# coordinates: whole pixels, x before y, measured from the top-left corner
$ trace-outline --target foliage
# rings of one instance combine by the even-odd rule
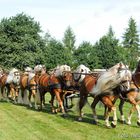
[[[42,39],[39,34],[41,31],[39,23],[38,23],[32,18],[22,13],[21,14],[17,14],[15,17],[5,18],[1,20],[0,27],[0,57],[1,65],[2,65],[6,67],[16,67],[20,69],[22,69],[26,66],[28,65],[33,66],[37,63],[38,63],[42,62],[42,58],[40,57],[42,52],[41,53],[41,48],[44,44]]]
[[[119,41],[119,40],[115,38],[114,33],[112,29],[112,27],[110,27],[108,33],[101,38],[97,43],[96,41],[96,46],[95,44],[97,51],[97,56],[99,57],[102,68],[106,68],[106,69],[111,67],[115,64],[118,63],[119,59],[119,54],[117,50],[118,46],[117,48]]]
[[[97,68],[100,67],[99,64],[99,59],[97,55],[95,47],[94,47],[88,42],[84,42],[75,50],[74,54],[76,62],[75,62],[77,66],[81,64],[83,64],[90,68],[91,69]]]
[[[55,39],[54,39],[50,37],[51,38],[47,40],[47,43],[45,48],[44,51],[45,64],[47,68],[47,69],[51,69],[56,67],[57,65],[68,64],[69,66],[69,57],[70,56],[66,55],[66,48],[64,48],[63,44]]]
[[[128,64],[129,62],[129,64],[132,70],[133,69],[135,68],[137,64],[137,60],[139,56],[139,37],[136,24],[135,20],[131,17],[129,20],[128,27],[125,32],[123,36],[123,46],[127,49],[127,53],[128,51],[126,58]]]
[[[29,16],[28,16],[23,13],[21,13],[9,18],[3,18],[0,23],[0,57],[1,67],[8,69],[12,67],[18,68],[22,70],[26,66],[34,67],[37,64],[45,64],[47,69],[51,69],[59,65],[66,64],[74,68],[82,63],[91,69],[98,68],[109,68],[118,62],[122,61],[130,66],[133,70],[136,66],[139,55],[139,37],[135,20],[132,18],[130,18],[128,26],[123,36],[123,46],[120,44],[118,39],[116,39],[115,34],[111,26],[109,28],[108,33],[101,37],[95,44],[91,44],[90,42],[84,41],[78,46],[75,45],[76,37],[71,27],[69,25],[64,33],[64,37],[63,37],[62,41],[59,41],[53,37],[52,37],[50,33],[46,33],[44,37],[40,36],[41,28],[39,23]]]
[[[71,27],[69,26],[64,33],[64,36],[63,41],[64,47],[68,48],[70,51],[71,52],[73,52],[75,49],[75,40],[76,42],[75,36],[73,32]]]

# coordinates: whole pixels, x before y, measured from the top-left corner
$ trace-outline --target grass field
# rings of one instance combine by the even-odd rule
[[[130,126],[124,124],[124,125],[118,122],[118,124],[116,128],[111,129],[107,129],[104,125],[104,121],[102,116],[104,111],[104,108],[98,106],[97,108],[97,112],[99,116],[100,120],[99,119],[100,123],[98,126],[92,124],[92,113],[90,108],[86,105],[83,110],[85,113],[84,117],[83,122],[79,122],[76,120],[77,118],[76,104],[68,113],[68,117],[66,118],[62,118],[61,113],[55,114],[51,114],[49,105],[47,105],[45,109],[41,112],[33,110],[25,106],[15,105],[11,103],[1,102],[0,103],[0,140],[91,140],[95,139],[96,140],[114,140],[119,139],[117,140],[124,139],[140,139],[140,128],[137,126],[136,121],[137,117],[137,113],[135,112],[132,117],[132,125]],[[132,106],[127,103],[126,103],[124,108],[125,116],[127,116],[129,108]],[[77,99],[75,99],[75,102],[77,102]],[[119,111],[118,113],[117,111],[118,115],[119,117]],[[46,104],[48,101],[47,99]]]

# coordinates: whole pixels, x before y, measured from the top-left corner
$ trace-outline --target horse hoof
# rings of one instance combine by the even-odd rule
[[[140,122],[137,121],[137,125],[140,126]]]
[[[115,128],[117,126],[113,123],[111,123],[112,128]]]
[[[126,124],[126,121],[124,120],[119,121],[122,123],[120,124]]]
[[[66,114],[63,114],[62,117],[65,118],[69,115]]]
[[[78,118],[77,121],[82,122],[82,118]]]
[[[98,122],[94,120],[93,119],[93,124],[96,125],[98,124]]]
[[[111,129],[113,127],[110,126],[106,126],[106,128]]]

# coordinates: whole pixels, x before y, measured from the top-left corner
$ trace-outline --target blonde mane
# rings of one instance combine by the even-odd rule
[[[6,83],[11,84],[9,83],[15,82],[13,83],[18,83],[19,85],[20,75],[18,69],[14,68],[9,72],[9,73],[7,77]],[[15,73],[18,73],[18,75],[15,75]]]
[[[79,81],[77,82],[82,82],[85,77],[85,74],[90,73],[90,69],[84,65],[82,64],[78,66],[74,72],[74,80],[78,81],[77,80]]]
[[[71,71],[71,70],[70,66],[66,65],[60,65],[62,66],[57,66],[55,69],[55,73],[54,71],[55,76],[63,76],[63,72],[67,71]]]
[[[131,73],[126,67],[123,63],[119,63],[117,64],[109,69],[109,70],[105,72],[101,75],[97,81],[97,83],[93,88],[91,91],[92,94],[94,95],[98,95],[103,93],[104,92],[108,92],[120,84],[121,82],[127,80],[125,79],[130,79],[130,81],[132,76]]]

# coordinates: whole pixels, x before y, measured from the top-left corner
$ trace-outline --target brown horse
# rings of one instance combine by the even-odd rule
[[[100,75],[100,76],[97,80],[95,77],[91,76],[86,76],[83,81],[81,87],[80,91],[79,110],[79,119],[81,122],[82,118],[82,111],[81,111],[87,100],[88,94],[89,94],[95,98],[91,106],[93,112],[93,116],[96,123],[97,121],[97,117],[96,113],[95,108],[96,105],[99,100],[103,102],[109,109],[107,113],[106,120],[105,120],[107,128],[108,127],[110,127],[109,120],[109,115],[112,110],[114,113],[114,115],[112,125],[115,126],[116,126],[116,122],[117,118],[116,113],[116,107],[115,107],[113,102],[118,98],[118,95],[116,96],[113,91],[120,83],[125,83],[126,86],[129,87],[129,82],[131,78],[131,73],[126,67],[123,63],[118,63],[118,64],[114,66],[107,71]]]
[[[140,106],[139,108],[140,100],[140,61],[139,61],[136,69],[133,75],[132,76],[132,80],[130,85],[131,89],[126,92],[121,91],[120,94],[121,92],[120,101],[119,108],[121,116],[121,121],[124,122],[125,122],[125,120],[123,112],[123,106],[125,102],[130,102],[128,103],[132,104],[132,109],[131,107],[130,112],[128,118],[127,124],[131,125],[129,124],[131,124],[131,120],[132,114],[136,109],[138,113],[138,119],[137,123],[140,127]]]
[[[52,74],[50,75],[46,73],[46,74],[41,75],[41,77],[39,79],[39,86],[40,96],[41,104],[41,108],[42,110],[42,105],[44,102],[45,97],[44,97],[46,92],[50,92],[51,96],[50,105],[51,103],[52,113],[57,112],[57,110],[55,110],[54,105],[54,99],[55,95],[58,102],[63,114],[65,115],[65,111],[63,103],[65,90],[67,90],[67,88],[71,85],[72,79],[72,75],[71,71],[62,71],[64,72],[60,75]]]
[[[17,102],[18,90],[20,75],[19,71],[17,69],[13,69],[9,72],[9,74],[7,73],[3,73],[3,75],[1,75],[0,80],[0,88],[2,97],[5,98],[5,96],[7,100],[12,99],[15,103]],[[6,96],[5,94],[6,92]]]
[[[30,107],[32,107],[31,98],[31,96],[33,96],[35,105],[34,105],[36,110],[37,108],[38,110],[38,106],[37,104],[40,99],[39,97],[37,99],[38,94],[39,96],[38,90],[38,84],[39,78],[44,71],[45,70],[43,65],[39,65],[35,66],[34,71],[32,71],[32,69],[28,67],[26,68],[24,73],[21,75],[20,80],[20,86],[22,101],[21,103],[25,104],[29,104]],[[28,102],[27,99],[27,89],[29,91]]]

